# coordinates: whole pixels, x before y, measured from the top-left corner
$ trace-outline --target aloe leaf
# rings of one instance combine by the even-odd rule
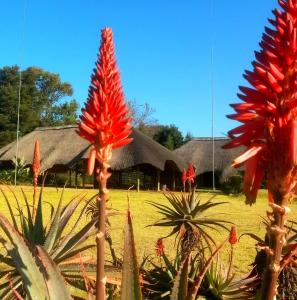
[[[205,264],[196,277],[193,284],[190,289],[186,299],[189,300],[195,300],[199,289],[203,279],[206,273],[209,269],[211,266],[213,260],[216,256],[222,249],[225,244],[228,240],[228,238],[227,238],[219,245],[208,259]]]
[[[55,260],[56,263],[63,262],[67,260],[68,259],[70,259],[78,254],[95,247],[97,246],[93,244],[91,245],[89,245],[83,246],[79,248],[69,252],[66,254]]]
[[[238,240],[239,240],[244,236],[248,236],[252,238],[258,242],[262,244],[265,244],[265,241],[261,238],[255,234],[251,233],[245,233],[241,234]]]
[[[80,245],[90,237],[96,234],[97,230],[94,225],[96,221],[95,220],[91,220],[79,231],[75,234],[70,235],[66,240],[64,240],[60,247],[55,252],[52,256],[54,260],[58,259],[67,254],[72,250],[78,245]]]
[[[59,300],[64,299],[62,300],[72,299],[68,290],[67,289],[64,279],[61,274],[59,269],[55,263],[53,261],[48,254],[41,246],[37,246],[38,251],[38,255],[44,267],[44,271],[46,272],[46,283],[49,295],[51,300]]]
[[[76,287],[77,286],[72,285],[71,284],[69,289],[71,294],[71,295],[79,299],[86,299],[90,300],[91,299],[89,293],[84,290],[81,289]],[[93,299],[95,299],[94,297]]]
[[[49,294],[48,294],[43,275],[40,271],[32,254],[28,248],[24,240],[16,230],[2,214],[0,214],[0,225],[3,230],[7,236],[11,244],[10,246],[7,241],[3,240],[1,241],[7,249],[15,264],[16,268],[21,276],[29,299],[49,299]]]
[[[59,225],[61,214],[62,208],[62,204],[64,192],[64,187],[61,194],[61,195],[55,215],[53,219],[50,227],[44,244],[44,248],[49,252],[51,251],[54,245],[58,235]]]
[[[19,201],[13,188],[12,189],[9,185],[5,186],[7,187],[14,197],[15,201],[17,205],[18,210],[21,211],[21,207],[20,206]]]
[[[187,295],[188,285],[188,275],[189,269],[190,255],[188,255],[184,262],[182,264],[174,280],[172,291],[170,298],[170,300],[185,300]]]
[[[23,196],[23,197],[25,201],[27,211],[27,215],[28,221],[29,232],[33,232],[34,224],[33,226],[33,221],[30,208],[29,205],[27,197],[23,189],[21,187],[21,189]]]
[[[20,287],[22,283],[20,276],[19,276],[10,280],[6,280],[8,281],[4,284],[0,286],[0,299],[3,300],[8,300],[15,299],[13,290],[11,288],[11,284],[16,289]]]
[[[10,202],[2,188],[0,188],[0,190],[5,200],[10,213],[10,216],[12,220],[13,224],[16,229],[17,230],[18,230],[18,226],[13,212],[12,208],[10,204]]]
[[[81,221],[82,217],[86,215],[85,214],[87,207],[91,200],[88,200],[85,205],[82,209],[80,214],[75,223],[67,235],[63,237],[62,241],[59,244],[60,246],[54,249],[54,250],[51,254],[52,258],[55,260],[56,257],[60,256],[65,254],[63,249],[64,249],[71,239],[72,238],[76,235],[74,232],[76,228]],[[90,223],[96,223],[95,220],[88,223],[90,225]],[[91,226],[85,225],[89,227],[89,231],[91,227],[92,229],[92,226]]]
[[[123,267],[122,276],[121,299],[124,300],[141,300],[142,298],[141,289],[139,283],[139,271],[137,262],[137,258],[134,239],[131,214],[129,208],[128,210],[127,221],[125,226],[124,235],[124,248]]]
[[[44,243],[45,238],[44,233],[43,219],[42,206],[42,200],[43,190],[43,186],[42,186],[40,191],[38,204],[36,212],[34,229],[33,233],[34,243],[36,245],[43,245]]]
[[[59,224],[59,229],[58,231],[60,236],[68,223],[69,219],[72,217],[74,212],[78,206],[85,197],[85,194],[82,194],[77,200],[77,197],[76,197],[69,202],[62,210],[61,217]]]

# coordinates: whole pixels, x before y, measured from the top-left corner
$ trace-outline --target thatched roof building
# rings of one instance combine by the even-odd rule
[[[213,145],[212,138],[194,138],[173,152],[184,160],[188,163],[192,163],[196,169],[196,174],[198,177],[198,183],[203,184],[201,185],[211,186],[212,179],[213,165]],[[233,159],[243,152],[243,148],[239,147],[239,148],[230,149],[226,150],[221,147],[230,140],[227,138],[214,138],[214,166],[216,181],[216,186],[219,186],[222,181],[226,178],[235,173],[237,171],[231,165]]]
[[[84,173],[86,160],[87,160],[90,146],[88,142],[77,135],[75,131],[78,126],[65,126],[61,127],[56,127],[38,128],[23,137],[19,140],[19,152],[18,156],[24,158],[28,164],[32,164],[32,160],[34,144],[37,139],[40,143],[41,171],[48,170],[52,172],[61,172],[69,170],[75,170]],[[123,147],[114,150],[111,162],[111,167],[113,174],[118,176],[120,181],[123,171],[127,172],[132,170],[139,173],[152,177],[157,181],[156,185],[165,184],[171,188],[174,188],[175,176],[179,176],[185,164],[183,160],[173,153],[136,129],[133,129],[132,137],[134,138],[133,142]],[[0,163],[4,166],[10,163],[15,156],[16,152],[16,140],[0,149]]]

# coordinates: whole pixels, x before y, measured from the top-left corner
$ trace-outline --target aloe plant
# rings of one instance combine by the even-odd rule
[[[42,299],[49,300],[72,299],[61,274],[58,268],[42,246],[33,246],[29,247],[24,239],[2,214],[0,214],[0,227],[4,232],[7,239],[1,238],[1,242],[7,253],[7,256],[3,256],[2,263],[5,263],[13,269],[9,270],[5,272],[1,271],[2,284],[1,282],[1,299],[22,299],[22,295],[25,293],[28,299]]]
[[[259,279],[255,276],[247,276],[243,278],[235,278],[235,275],[230,273],[230,266],[232,263],[230,258],[226,265],[221,261],[219,256],[217,256],[217,260],[213,261],[210,268],[205,275],[203,285],[204,285],[205,295],[207,299],[212,300],[247,299],[255,299],[255,286],[258,285]]]
[[[17,208],[13,209],[11,201],[5,191],[0,188],[0,190],[8,207],[14,230],[24,237],[27,244],[34,249],[36,247],[44,252],[44,257],[49,257],[59,268],[64,279],[71,287],[71,294],[82,297],[86,293],[82,290],[80,282],[83,280],[80,267],[81,259],[79,255],[94,247],[94,243],[90,243],[89,238],[94,236],[96,232],[95,221],[93,220],[88,221],[86,225],[80,229],[78,228],[80,223],[84,217],[88,204],[92,199],[85,202],[85,194],[74,197],[68,204],[63,207],[63,190],[62,192],[57,207],[51,206],[50,221],[45,225],[43,210],[44,201],[43,198],[43,187],[41,187],[35,218],[33,218],[28,199],[26,194],[22,189],[22,194],[25,205],[24,210],[17,195],[10,187],[8,187],[14,196],[15,203]],[[2,263],[0,267],[0,295],[1,299],[6,295],[11,295],[11,291],[10,282],[14,282],[18,293],[23,295],[26,288],[26,283],[20,278],[22,277],[11,254],[12,250],[5,255],[1,253],[0,256]],[[83,254],[82,259],[86,266],[87,273],[94,278],[95,270],[95,263],[93,258]],[[80,211],[77,218],[73,223],[72,217],[79,208]]]
[[[175,235],[181,247],[181,252],[184,253],[184,258],[192,248],[200,244],[202,249],[201,243],[204,241],[210,249],[216,243],[207,230],[209,229],[218,231],[218,228],[228,230],[225,224],[232,223],[209,215],[207,214],[211,208],[225,203],[227,202],[213,202],[213,197],[206,202],[202,202],[195,193],[194,189],[189,193],[179,193],[181,194],[168,193],[164,194],[166,198],[169,202],[170,206],[150,201],[149,202],[151,205],[158,209],[158,212],[164,217],[159,220],[150,226],[160,226],[171,227],[173,228],[171,232],[167,237]]]

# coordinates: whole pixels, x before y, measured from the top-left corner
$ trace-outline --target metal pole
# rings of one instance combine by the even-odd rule
[[[213,0],[211,0],[211,19],[210,17],[211,23],[211,95],[212,123],[212,186],[214,191],[215,189],[215,149],[214,130],[214,106],[215,102],[214,87],[214,60],[213,55],[214,33],[213,27],[214,11],[214,5]]]

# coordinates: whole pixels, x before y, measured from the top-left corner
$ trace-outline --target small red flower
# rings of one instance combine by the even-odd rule
[[[231,228],[229,238],[229,242],[231,245],[235,245],[238,242],[236,228],[234,224]]]
[[[32,166],[33,176],[34,185],[37,185],[37,182],[40,171],[40,152],[39,141],[36,141],[35,143],[34,150]]]
[[[156,255],[160,257],[160,256],[164,255],[164,251],[165,247],[163,241],[163,239],[158,239],[156,245],[155,250],[156,248]]]
[[[187,179],[189,183],[194,183],[195,179],[196,176],[195,171],[193,164],[189,164],[187,172]]]
[[[132,139],[128,137],[131,133],[131,120],[128,107],[125,102],[120,78],[120,74],[118,70],[115,56],[112,30],[108,28],[102,29],[101,42],[98,58],[94,72],[91,78],[91,83],[87,102],[82,110],[82,114],[80,117],[79,127],[77,133],[82,137],[89,141],[94,146],[90,151],[88,166],[88,172],[90,176],[93,172],[96,159],[101,164],[107,163],[111,158],[111,150],[117,148],[132,142]]]
[[[274,29],[266,27],[260,44],[261,50],[255,53],[256,60],[252,63],[254,70],[245,72],[244,76],[250,87],[241,87],[238,96],[243,102],[230,105],[236,112],[227,116],[243,124],[228,132],[231,140],[224,148],[231,148],[241,146],[246,147],[246,151],[233,162],[233,166],[237,167],[244,164],[246,169],[244,177],[244,187],[247,203],[251,204],[255,202],[263,176],[267,174],[267,185],[274,202],[280,204],[281,199],[288,197],[296,185],[297,164],[297,69],[296,64],[297,58],[297,2],[290,0],[279,0],[282,10],[277,9],[273,11],[275,18],[269,20]]]

